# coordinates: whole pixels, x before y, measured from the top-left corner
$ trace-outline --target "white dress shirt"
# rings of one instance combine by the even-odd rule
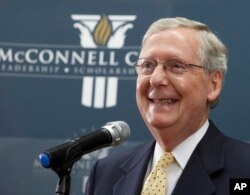
[[[202,126],[201,128],[187,138],[177,146],[173,149],[175,150],[171,151],[176,160],[175,162],[170,165],[169,166],[166,171],[167,171],[167,195],[173,194],[172,193],[176,185],[178,180],[182,173],[189,159],[195,148],[205,134],[207,130],[209,125],[209,121],[207,119],[206,121]],[[156,143],[153,156],[152,157],[149,163],[147,171],[145,178],[145,180],[152,170],[156,165],[162,154],[164,152],[158,143]]]

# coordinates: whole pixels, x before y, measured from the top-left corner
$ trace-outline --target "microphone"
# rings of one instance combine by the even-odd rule
[[[98,149],[111,146],[118,145],[127,139],[130,135],[130,129],[127,123],[123,121],[116,121],[112,122],[109,122],[102,126],[99,131],[95,131],[87,135],[85,135],[70,141],[54,147],[47,150],[40,154],[39,155],[40,164],[45,168],[51,168],[57,170],[67,168],[73,165],[76,161],[80,159],[82,155],[89,153]]]

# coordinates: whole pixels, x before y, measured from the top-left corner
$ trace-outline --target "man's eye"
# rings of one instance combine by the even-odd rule
[[[184,64],[180,63],[173,63],[172,66],[172,68],[181,69],[185,69],[186,67]]]
[[[154,64],[149,62],[146,62],[142,64],[142,68],[149,69],[154,67]]]

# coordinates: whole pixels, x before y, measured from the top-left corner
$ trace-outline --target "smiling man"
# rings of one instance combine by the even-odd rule
[[[179,195],[183,194],[194,195],[229,194],[229,178],[250,178],[250,144],[239,141],[223,135],[209,119],[210,109],[216,106],[223,86],[224,79],[227,69],[227,50],[223,44],[210,30],[205,24],[183,18],[165,18],[157,21],[150,26],[143,39],[141,52],[138,60],[135,64],[135,69],[138,74],[136,92],[137,104],[143,119],[154,138],[151,142],[139,146],[123,153],[105,158],[97,162],[93,168],[86,189],[86,195],[113,194],[118,195],[125,194],[129,195],[150,194],[164,195],[169,194]]]

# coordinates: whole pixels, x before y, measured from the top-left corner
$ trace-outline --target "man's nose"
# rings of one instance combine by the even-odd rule
[[[150,84],[154,86],[161,85],[168,85],[169,80],[168,79],[168,74],[164,71],[163,64],[159,63],[158,64],[155,68],[154,72],[151,74],[150,79]]]

